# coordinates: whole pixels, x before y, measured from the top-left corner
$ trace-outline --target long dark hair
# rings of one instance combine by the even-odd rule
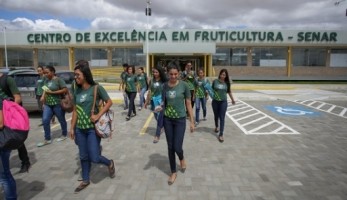
[[[167,81],[167,77],[165,73],[166,72],[164,72],[162,67],[154,67],[153,69],[158,71],[159,73],[160,81],[164,83],[165,82]]]
[[[74,70],[80,70],[85,78],[86,82],[91,85],[96,85],[96,83],[93,79],[93,78],[89,65],[88,61],[82,60],[80,60],[76,62],[76,66],[75,66]],[[81,87],[80,84],[79,87]]]
[[[227,91],[229,94],[230,90],[230,83],[231,85],[230,81],[227,69],[222,69],[219,74],[218,79],[220,79],[221,74],[224,72],[226,75],[225,80],[224,80],[227,85]]]
[[[134,75],[136,73],[135,70],[135,66],[133,65],[129,65],[126,70],[127,73],[129,73],[128,70],[130,68],[132,68],[132,74]]]

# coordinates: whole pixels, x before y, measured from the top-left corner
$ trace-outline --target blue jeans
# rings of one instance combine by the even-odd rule
[[[212,103],[212,107],[214,115],[215,128],[216,127],[220,127],[220,131],[219,136],[223,136],[224,130],[225,118],[227,107],[227,101],[219,101],[213,100]],[[220,126],[218,126],[218,118],[220,121]]]
[[[11,173],[10,169],[10,165],[9,161],[11,150],[6,150],[2,149],[4,150],[0,150],[0,185],[4,186],[3,187],[6,200],[13,200],[17,199],[16,188],[16,183]]]
[[[139,101],[139,106],[142,108],[145,101],[145,92],[147,91],[147,87],[145,87],[141,89],[140,92],[140,101],[139,99],[140,103]]]
[[[65,117],[65,112],[62,108],[60,104],[55,105],[51,106],[44,104],[43,107],[43,126],[45,134],[45,140],[51,140],[51,132],[50,125],[53,114],[57,117],[60,124],[61,125],[62,133],[63,136],[67,136],[67,123]]]
[[[129,106],[128,101],[128,96],[126,92],[123,92],[124,106],[126,108],[128,108],[128,104]]]
[[[174,119],[164,117],[164,126],[168,148],[168,154],[170,165],[171,172],[174,173],[177,171],[176,168],[176,163],[175,152],[179,158],[179,160],[183,160],[184,159],[183,150],[183,143],[186,126],[186,117],[182,118]]]
[[[138,93],[134,92],[127,92],[127,93],[129,100],[129,105],[127,117],[128,115],[130,118],[131,114],[131,113],[136,114],[136,110],[134,100],[135,102],[136,94]]]
[[[75,133],[75,139],[79,149],[79,153],[82,171],[82,178],[84,182],[88,182],[90,179],[89,175],[90,173],[91,167],[91,163],[100,163],[105,165],[108,166],[111,164],[111,161],[105,157],[101,155],[100,148],[100,146],[101,138],[97,136],[94,128],[86,129],[82,129],[76,128]]]
[[[206,115],[206,98],[204,97],[202,98],[197,98],[195,99],[196,113],[196,120],[194,121],[199,122],[200,120],[199,121],[200,106],[200,102],[202,107],[203,112],[203,116],[205,119]]]

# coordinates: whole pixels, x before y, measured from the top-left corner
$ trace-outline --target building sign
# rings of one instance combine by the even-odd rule
[[[27,34],[27,42],[31,44],[55,44],[84,43],[109,43],[140,42],[144,42],[148,41],[153,42],[172,42],[201,43],[217,42],[230,43],[288,43],[292,42],[299,43],[334,43],[338,42],[338,32],[328,32],[330,31],[323,32],[319,31],[295,32],[267,31],[249,31],[215,30],[181,30],[177,31],[173,30],[157,30],[141,31],[134,30],[130,31],[106,31],[84,32],[45,32],[31,33]]]

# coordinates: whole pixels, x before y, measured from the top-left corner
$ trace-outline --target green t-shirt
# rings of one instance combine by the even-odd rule
[[[127,72],[123,71],[120,76],[121,79],[124,83],[126,80],[126,78]]]
[[[191,98],[191,94],[187,83],[183,81],[179,81],[179,83],[171,89],[166,83],[166,89],[165,96],[166,104],[165,108],[164,115],[169,118],[179,118],[186,117],[186,111],[185,100]]]
[[[150,85],[151,97],[161,95],[162,93],[163,87],[163,83],[161,81],[157,81],[154,79],[152,79],[150,83]]]
[[[98,86],[97,92],[96,103],[94,110],[94,114],[98,113],[98,103],[101,99],[106,102],[110,98],[108,94],[105,89],[101,86],[99,85],[95,85],[97,86],[92,86],[85,90],[84,90],[80,87],[76,87],[74,91],[74,102],[76,106],[77,116],[77,122],[76,127],[80,129],[85,129],[94,128],[94,123],[90,120],[93,101],[94,101],[94,87]]]
[[[212,87],[214,91],[215,95],[214,96],[214,100],[219,101],[225,101],[227,100],[227,96],[228,88],[226,83],[224,82],[220,82],[219,79],[217,79],[213,81]]]
[[[125,82],[126,86],[126,91],[129,92],[137,92],[136,84],[137,80],[137,76],[133,74],[134,75],[130,75],[128,74],[127,73]]]
[[[6,79],[8,87],[12,94],[12,95],[16,94],[20,94],[20,93],[13,78],[9,76],[7,76],[7,81]],[[4,86],[0,86],[0,97],[3,99],[10,98],[8,97],[13,98],[13,95],[12,97],[8,96],[5,92],[6,91],[1,88]],[[5,77],[3,77],[1,75],[0,79]],[[5,76],[4,74],[3,76]]]
[[[37,96],[41,96],[43,94],[43,90],[42,87],[44,86],[45,76],[41,76],[37,81],[36,86],[37,90],[36,88],[36,94]]]
[[[56,77],[50,80],[48,79],[45,79],[44,84],[44,86],[46,86],[52,91],[56,91],[61,89],[66,88],[66,84],[64,80],[60,78]],[[61,94],[45,94],[45,104],[48,105],[52,106],[55,105],[60,104],[61,98]]]
[[[204,98],[205,96],[206,91],[204,87],[205,84],[209,83],[209,80],[206,78],[202,78],[204,79],[197,78],[196,81],[196,86],[195,97],[198,98]]]
[[[142,74],[141,74],[137,76],[137,79],[139,83],[140,89],[147,87],[147,75],[148,74],[144,73]]]
[[[190,71],[188,74],[185,70],[182,74],[183,78],[187,78],[185,80],[187,83],[190,91],[191,90],[195,90],[195,73],[194,71]]]

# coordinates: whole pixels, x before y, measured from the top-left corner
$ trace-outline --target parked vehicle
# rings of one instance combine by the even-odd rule
[[[39,78],[38,74],[35,70],[31,69],[16,69],[12,70],[1,70],[0,72],[8,75],[14,78],[15,81],[19,91],[21,93],[23,106],[28,112],[35,111],[40,111],[37,101],[35,91],[36,87],[36,83]],[[58,71],[57,70],[56,75],[64,80],[66,84],[68,89],[71,89],[71,84],[73,83],[74,79],[74,73],[71,71]]]
[[[56,72],[56,76],[58,76],[58,77],[63,79],[64,80],[66,84],[68,89],[71,89],[71,86],[74,80],[74,73],[73,71],[69,71],[65,70],[67,71],[58,71]]]
[[[21,71],[23,72],[12,73],[8,73],[8,75],[13,77],[15,81],[22,98],[22,102],[23,106],[28,112],[33,111],[38,111],[40,110],[37,102],[35,91],[36,85],[36,83],[39,77],[38,73],[35,71]]]

